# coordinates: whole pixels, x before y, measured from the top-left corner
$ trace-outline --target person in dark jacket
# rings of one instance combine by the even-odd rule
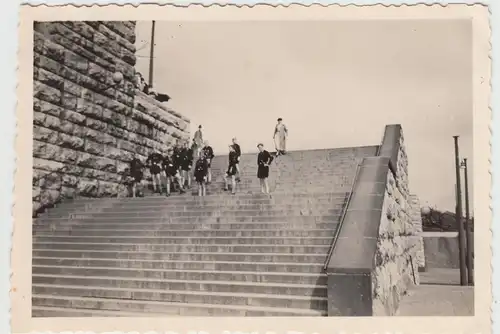
[[[145,161],[147,166],[148,164],[152,179],[153,190],[159,192],[157,193],[161,193],[162,189],[161,190],[162,186],[160,174],[162,169],[161,164],[163,160],[163,156],[160,154],[156,152],[154,152],[147,157],[149,158]]]
[[[174,165],[181,174],[181,168],[180,170],[181,162],[181,154],[182,148],[178,140],[177,140],[173,148],[172,155],[172,157],[171,158]]]
[[[240,176],[240,170],[239,165],[241,154],[241,149],[239,144],[237,143],[237,139],[235,138],[232,139],[234,150],[236,152],[237,158],[237,162],[235,166],[237,172],[236,181],[236,182],[240,182],[241,181]]]
[[[205,141],[204,144],[202,151],[201,151],[207,162],[208,167],[207,176],[207,184],[210,184],[212,179],[211,168],[211,164],[212,160],[214,157],[214,153],[212,147],[210,146],[208,141]]]
[[[229,161],[228,168],[226,173],[225,182],[225,186],[224,190],[228,192],[229,184],[229,178],[231,181],[231,186],[232,194],[235,194],[236,190],[236,183],[235,176],[237,173],[237,168],[236,166],[238,162],[238,155],[233,145],[229,145]]]
[[[142,185],[142,181],[145,174],[141,171],[144,167],[142,161],[135,157],[129,161],[129,168],[126,168],[124,173],[122,176],[122,182],[128,187],[131,192],[132,197],[136,197],[137,191],[137,185]],[[142,192],[139,192],[139,195],[142,196]]]
[[[189,189],[191,186],[191,177],[190,172],[192,168],[193,162],[193,152],[189,145],[188,141],[184,142],[184,146],[181,151],[180,155],[181,165],[181,174],[183,185],[188,187]]]
[[[122,184],[126,186],[128,195],[127,197],[133,196],[134,198],[135,196],[135,191],[133,195],[132,193],[132,189],[135,183],[135,178],[131,175],[130,168],[125,168],[125,169],[122,175],[121,182]]]
[[[175,165],[173,157],[173,149],[169,148],[167,151],[167,155],[165,155],[162,162],[163,172],[165,176],[166,182],[166,197],[170,196],[171,192],[171,184],[175,184],[174,181],[178,181],[180,193],[185,193],[183,185],[181,181],[181,177],[177,166]]]
[[[201,196],[205,196],[206,194],[206,186],[205,186],[208,170],[208,163],[205,157],[202,153],[199,153],[199,158],[196,163],[195,167],[194,176],[196,181],[198,185],[198,195]]]
[[[257,176],[260,180],[261,188],[261,193],[269,194],[268,175],[269,177],[269,167],[273,160],[273,158],[268,151],[264,149],[264,145],[261,143],[258,144],[259,153],[257,158],[257,162],[258,166]]]

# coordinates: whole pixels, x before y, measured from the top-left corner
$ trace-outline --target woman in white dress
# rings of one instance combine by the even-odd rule
[[[275,127],[273,139],[274,139],[277,155],[286,154],[286,142],[288,134],[288,130],[286,126],[282,122],[282,118],[278,118],[278,122],[276,126]]]
[[[202,127],[203,126],[199,125],[198,130],[195,132],[193,140],[194,145],[193,150],[194,157],[199,157],[199,153],[203,147],[203,142]]]

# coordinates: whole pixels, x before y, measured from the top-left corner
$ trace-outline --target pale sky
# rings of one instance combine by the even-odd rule
[[[205,137],[219,154],[227,154],[227,146],[233,136],[237,137],[244,152],[254,152],[259,141],[270,149],[274,148],[272,136],[277,117],[282,117],[289,130],[288,150],[330,148],[380,144],[385,124],[402,123],[409,159],[410,190],[420,197],[422,204],[436,205],[440,209],[454,211],[455,203],[454,135],[460,135],[460,156],[469,158],[470,187],[472,192],[472,34],[470,21],[394,20],[365,20],[361,21],[231,22],[175,22],[157,21],[154,72],[154,88],[173,97],[167,104],[191,120],[191,134],[202,123]],[[137,22],[137,68],[148,80],[151,22]]]

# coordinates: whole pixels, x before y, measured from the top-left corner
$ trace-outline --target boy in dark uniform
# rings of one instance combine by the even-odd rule
[[[196,163],[194,173],[195,179],[198,185],[198,195],[201,196],[205,196],[206,194],[206,189],[205,184],[208,171],[208,163],[205,157],[202,153],[199,153],[199,158]]]
[[[260,180],[261,188],[261,193],[269,194],[268,175],[269,177],[269,167],[273,160],[273,158],[269,152],[265,150],[263,144],[259,143],[258,145],[259,153],[257,158],[257,162],[258,166],[257,176]]]
[[[228,179],[231,179],[231,186],[232,194],[235,194],[236,190],[236,187],[235,176],[237,172],[238,155],[233,145],[229,145],[229,162],[228,169],[226,173],[225,182],[225,186],[224,190],[227,191],[229,183]]]
[[[132,195],[132,189],[135,183],[135,180],[133,176],[131,175],[130,168],[125,168],[125,169],[122,175],[121,182],[123,184],[127,187],[127,193],[128,193],[127,197],[131,197]],[[133,197],[135,197],[135,193],[134,191]]]
[[[147,165],[149,165],[150,172],[152,177],[153,191],[156,191],[161,194],[162,186],[160,175],[161,171],[161,164],[163,160],[163,156],[161,154],[155,152],[151,154],[150,154],[146,162]]]
[[[172,156],[171,158],[174,165],[180,173],[181,172],[180,168],[181,162],[181,150],[182,148],[180,146],[179,141],[176,141],[175,146],[174,144]]]
[[[180,154],[181,158],[181,174],[183,185],[188,187],[189,189],[191,186],[191,177],[190,172],[192,168],[193,160],[193,152],[191,148],[189,148],[189,143],[186,141],[182,150]]]
[[[236,152],[237,158],[237,162],[235,166],[237,173],[236,182],[240,182],[240,171],[239,164],[241,153],[241,149],[238,143],[236,138],[234,138],[232,139],[234,151]]]
[[[143,171],[141,170],[145,167],[144,166],[141,161],[137,158],[133,158],[130,162],[130,167],[129,171],[130,175],[133,179],[132,188],[132,196],[136,198],[137,186],[138,184],[142,185],[143,175]]]
[[[205,141],[204,144],[202,151],[201,151],[207,162],[208,167],[207,174],[207,184],[210,184],[212,179],[211,170],[211,162],[214,157],[214,153],[212,147],[210,146],[208,141]]]
[[[170,147],[167,151],[167,155],[165,155],[162,162],[163,172],[165,176],[166,182],[166,192],[167,190],[166,197],[170,196],[171,192],[171,184],[174,184],[175,179],[179,184],[179,189],[181,194],[185,192],[182,184],[180,174],[178,168],[173,160],[173,149]]]

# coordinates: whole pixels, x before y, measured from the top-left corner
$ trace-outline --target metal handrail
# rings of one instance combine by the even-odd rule
[[[323,268],[324,271],[326,271],[334,250],[337,243],[338,238],[346,216],[347,210],[349,206],[355,186],[356,186],[359,174],[360,165],[358,162],[356,169],[355,175],[352,186],[344,206],[341,218],[328,252]]]

